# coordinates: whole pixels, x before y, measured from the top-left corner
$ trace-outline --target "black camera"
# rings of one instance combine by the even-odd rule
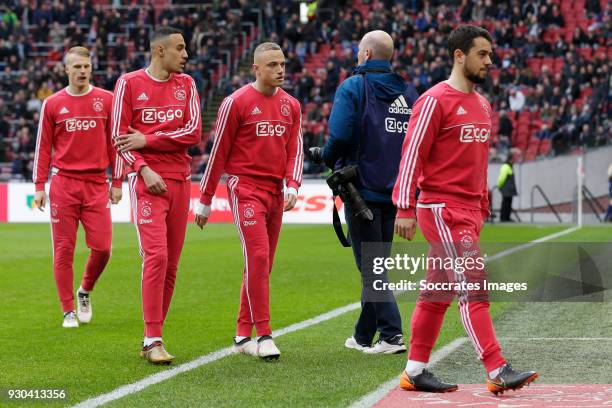
[[[350,165],[336,171],[331,174],[326,180],[328,185],[336,195],[340,196],[343,202],[350,204],[351,208],[354,212],[354,216],[364,221],[373,221],[373,213],[367,206],[360,193],[351,181],[357,178],[357,165]]]
[[[339,196],[344,203],[348,203],[354,213],[354,216],[364,221],[373,221],[373,213],[367,206],[360,193],[355,186],[352,181],[357,179],[357,165],[349,165],[334,172],[325,180],[335,196]],[[312,161],[319,164],[322,163],[322,148],[318,147],[313,147],[308,149],[309,155]]]

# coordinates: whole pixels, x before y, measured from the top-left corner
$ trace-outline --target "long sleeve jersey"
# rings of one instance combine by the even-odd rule
[[[161,81],[151,76],[145,68],[121,76],[116,84],[113,102],[112,133],[113,138],[130,133],[128,126],[145,134],[146,146],[142,149],[121,153],[122,157],[131,168],[130,171],[139,171],[145,165],[164,177],[180,179],[184,179],[190,175],[190,156],[186,153],[189,147],[199,143],[201,139],[201,125],[200,102],[194,80],[189,75],[172,73],[167,80]]]
[[[50,171],[74,178],[102,183],[107,182],[106,169],[111,166],[114,187],[120,187],[123,173],[122,162],[117,156],[111,140],[110,121],[112,93],[90,85],[89,91],[80,95],[74,95],[66,88],[50,96],[43,102],[40,114],[33,170],[33,180],[37,191],[44,190],[44,184],[48,179]]]
[[[224,172],[255,183],[260,187],[273,192],[282,191],[284,179],[288,187],[298,189],[301,184],[303,164],[303,146],[301,124],[301,111],[299,102],[279,87],[273,96],[267,96],[256,90],[252,84],[248,84],[236,91],[225,99],[219,108],[215,130],[216,138],[204,176],[200,184],[201,195],[200,202],[206,205],[210,205],[220,178]]]
[[[457,91],[445,82],[441,82],[430,89],[421,96],[414,105],[403,147],[399,173],[393,192],[393,201],[398,208],[398,217],[410,218],[415,216],[415,189],[420,188],[419,202],[428,203],[444,203],[448,206],[458,206],[467,208],[480,209],[484,215],[488,215],[488,189],[487,180],[489,139],[491,132],[491,123],[492,109],[487,100],[475,91],[468,93]]]

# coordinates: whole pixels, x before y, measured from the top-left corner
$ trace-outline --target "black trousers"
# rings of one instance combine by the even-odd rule
[[[504,196],[502,199],[500,214],[500,221],[504,222],[505,221],[511,221],[510,214],[511,216],[512,207],[512,203],[513,197],[511,196],[507,196],[509,197]]]
[[[350,204],[345,204],[345,215],[348,226],[350,239],[356,263],[362,278],[361,313],[355,327],[354,336],[357,342],[363,345],[371,345],[376,332],[380,331],[380,338],[386,340],[402,333],[401,318],[394,295],[390,292],[376,294],[377,299],[372,299],[371,290],[366,290],[367,285],[371,286],[373,278],[387,281],[386,273],[373,276],[372,265],[362,265],[362,243],[389,243],[385,245],[377,245],[375,250],[381,252],[374,255],[389,257],[393,235],[395,218],[397,210],[393,204],[389,203],[367,202],[368,207],[372,210],[374,217],[373,221],[363,221],[354,217]]]

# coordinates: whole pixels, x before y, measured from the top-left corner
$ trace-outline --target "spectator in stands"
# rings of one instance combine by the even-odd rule
[[[210,74],[218,71],[221,42],[233,49],[235,39],[241,41],[242,35],[235,30],[246,30],[239,22],[251,22],[258,26],[258,14],[251,11],[254,7],[263,7],[265,24],[261,29],[263,36],[284,39],[283,49],[299,53],[295,58],[288,56],[288,74],[301,72],[300,64],[332,61],[340,81],[352,70],[357,40],[370,26],[386,27],[395,33],[398,64],[403,67],[418,66],[422,71],[403,70],[417,88],[422,91],[449,74],[436,58],[441,56],[444,37],[458,20],[470,21],[474,12],[479,19],[484,7],[483,23],[494,27],[501,73],[491,81],[482,85],[480,91],[490,97],[494,109],[509,105],[510,86],[520,85],[529,92],[522,109],[539,112],[542,106],[531,88],[541,83],[544,88],[544,100],[552,106],[561,106],[563,97],[571,98],[569,105],[588,103],[591,107],[592,130],[611,117],[610,64],[606,51],[612,44],[610,25],[611,6],[602,9],[598,0],[588,0],[583,10],[570,9],[571,21],[586,18],[589,23],[588,31],[579,23],[573,39],[565,36],[569,15],[554,2],[536,1],[523,2],[468,0],[454,4],[450,2],[429,2],[425,8],[416,9],[417,2],[391,2],[373,4],[364,15],[340,2],[333,2],[334,17],[318,12],[316,17],[305,23],[300,22],[297,3],[286,0],[277,2],[267,1],[261,6],[254,0],[236,0],[177,7],[173,5],[156,11],[151,1],[123,2],[124,6],[102,8],[89,2],[70,0],[62,2],[30,1],[8,1],[0,27],[0,95],[11,106],[9,138],[17,132],[18,111],[11,111],[17,90],[25,89],[24,101],[27,105],[35,97],[40,100],[64,86],[62,69],[54,71],[53,62],[60,62],[65,48],[76,42],[90,42],[95,53],[92,62],[96,67],[93,81],[111,90],[118,74],[141,66],[146,59],[149,26],[162,24],[181,25],[190,38],[189,54],[194,56],[193,78],[199,77],[198,90],[204,94],[223,92],[223,82]],[[331,83],[336,77],[327,75],[321,85],[300,95],[295,83],[295,94],[303,101],[330,100]],[[582,126],[564,127],[573,120],[566,107],[558,113],[558,126],[549,128],[553,136],[561,129],[575,129],[574,139]],[[529,39],[530,23],[535,16],[541,35]],[[311,55],[325,47],[329,47],[322,53],[327,59],[311,59]],[[313,84],[324,75],[308,69]],[[334,44],[342,44],[342,50],[333,58]],[[530,60],[538,57],[555,58],[554,62]],[[557,26],[562,31],[547,39]],[[176,4],[195,3],[187,0],[175,0]],[[29,82],[35,84],[35,91],[27,90]],[[44,82],[45,93],[38,92]],[[533,76],[525,69],[531,68]],[[327,7],[320,2],[319,8]]]
[[[607,133],[606,130],[604,126],[602,125],[598,125],[595,132],[594,137],[594,145],[597,146],[603,146],[607,144],[608,143],[611,136],[609,132],[610,130],[609,128]]]
[[[595,144],[595,139],[593,134],[592,129],[589,123],[585,123],[578,129],[577,143],[579,146],[586,147],[593,147]]]
[[[508,102],[510,110],[514,112],[521,112],[525,105],[525,96],[522,91],[518,88],[512,88],[509,93]]]
[[[296,97],[301,100],[305,103],[309,103],[309,97],[310,91],[314,85],[314,81],[313,77],[309,74],[308,69],[304,68],[303,67],[301,75],[298,81],[296,92]]]
[[[537,132],[536,136],[538,140],[543,140],[552,138],[551,137],[551,133],[548,124],[544,123],[541,125],[541,129]]]
[[[503,108],[500,112],[499,125],[498,134],[500,139],[497,148],[499,153],[502,157],[506,156],[511,145],[512,138],[513,126],[512,122],[508,116],[508,113]]]

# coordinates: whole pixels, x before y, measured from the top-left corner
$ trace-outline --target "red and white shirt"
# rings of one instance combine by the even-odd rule
[[[492,109],[487,100],[475,91],[468,93],[461,92],[453,88],[445,82],[441,82],[427,91],[415,102],[403,146],[399,173],[393,192],[393,201],[398,208],[398,218],[415,218],[415,189],[420,188],[419,203],[443,203],[447,206],[480,209],[485,215],[489,212],[487,177],[489,141],[491,133],[491,123]]]
[[[43,102],[40,114],[33,170],[33,179],[37,191],[44,190],[44,185],[48,178],[50,170],[54,173],[74,178],[102,183],[107,182],[106,170],[110,165],[113,170],[112,175],[114,187],[120,187],[123,173],[122,162],[117,156],[111,140],[110,127],[110,119],[112,96],[111,92],[90,85],[89,91],[80,95],[74,95],[66,88],[50,96]]]
[[[219,108],[215,131],[216,137],[207,167],[200,185],[201,194],[200,202],[205,205],[210,205],[221,175],[225,173],[237,176],[241,179],[273,192],[280,192],[283,188],[283,179],[288,188],[298,189],[301,184],[303,164],[303,145],[301,125],[301,108],[299,102],[279,87],[273,96],[267,96],[256,90],[252,84],[248,84],[236,91],[225,99]]]
[[[121,153],[121,157],[126,161],[133,171],[139,171],[141,167],[147,165],[163,177],[184,180],[190,176],[190,158],[186,149],[201,142],[201,125],[200,102],[194,80],[187,74],[171,74],[167,80],[161,81],[151,76],[145,68],[121,76],[116,84],[113,102],[112,131],[113,138],[130,133],[129,126],[146,135],[146,146],[138,150]]]

